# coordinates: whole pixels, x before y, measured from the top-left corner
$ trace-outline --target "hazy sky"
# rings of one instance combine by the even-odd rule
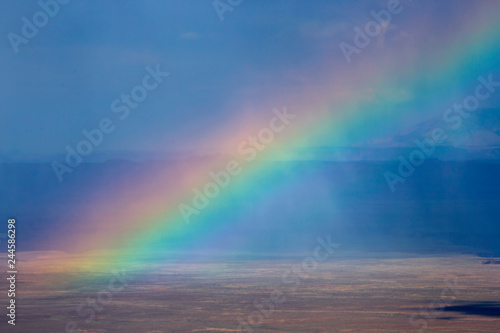
[[[217,149],[207,146],[206,138],[241,121],[249,112],[265,115],[271,111],[267,107],[293,104],[301,93],[323,89],[324,82],[347,79],[326,77],[337,70],[342,72],[348,66],[338,44],[343,41],[352,43],[354,25],[365,25],[371,10],[379,10],[388,6],[386,1],[254,1],[246,0],[225,14],[222,22],[210,1],[111,1],[72,1],[60,7],[58,13],[26,44],[20,44],[16,55],[6,35],[11,32],[20,34],[24,15],[30,20],[40,8],[36,1],[20,1],[4,2],[1,14],[0,31],[2,35],[0,71],[2,75],[0,153],[52,154],[63,153],[65,145],[73,145],[83,138],[81,130],[95,128],[103,117],[113,118],[117,128],[98,149],[102,152],[116,150],[159,151],[194,149]],[[452,7],[449,3],[415,2],[402,1],[405,10],[393,18],[389,27],[360,57],[385,64],[393,57],[400,64],[408,63],[438,46],[442,37],[458,28],[471,6],[481,7],[481,2],[454,1]],[[143,80],[147,66],[156,67],[171,73],[158,88],[149,92],[146,99],[122,121],[110,110],[111,103]],[[453,94],[457,94],[468,85],[457,82]]]

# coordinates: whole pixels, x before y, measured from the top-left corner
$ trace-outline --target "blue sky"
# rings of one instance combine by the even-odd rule
[[[125,121],[119,123],[115,132],[99,147],[100,151],[126,150],[147,151],[160,151],[215,148],[206,146],[204,138],[240,120],[242,108],[255,108],[255,112],[264,114],[270,112],[259,108],[261,101],[276,101],[276,107],[293,102],[293,95],[322,82],[326,63],[332,69],[345,67],[346,63],[338,47],[339,42],[352,39],[352,26],[366,22],[369,12],[386,7],[386,1],[370,1],[354,4],[350,1],[244,1],[231,12],[225,13],[225,19],[221,22],[210,1],[72,1],[61,7],[58,14],[15,54],[7,38],[3,38],[0,46],[3,57],[0,66],[2,77],[1,114],[0,153],[55,154],[64,152],[64,147],[82,140],[81,130],[95,128],[103,117],[113,117],[109,107],[113,100],[140,83],[146,72],[144,67],[158,64],[171,74]],[[419,20],[433,28],[452,29],[453,13],[466,9],[471,4],[458,0],[453,8],[428,2],[393,20],[394,27]],[[5,37],[9,32],[20,33],[23,15],[29,18],[40,9],[36,1],[16,1],[3,4],[0,31]],[[409,52],[413,57],[426,50],[418,47],[432,39],[431,35],[412,45]],[[387,53],[399,46],[388,41]]]

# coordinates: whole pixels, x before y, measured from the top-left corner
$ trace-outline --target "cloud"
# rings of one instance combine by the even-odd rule
[[[318,39],[330,38],[343,31],[344,31],[346,26],[345,23],[337,23],[339,22],[333,23],[329,22],[329,23],[310,22],[304,24],[299,27],[299,32],[301,36],[309,38]]]
[[[191,31],[187,31],[189,32],[184,32],[179,35],[180,40],[181,39],[190,40],[196,40],[200,38],[200,35],[198,33]]]

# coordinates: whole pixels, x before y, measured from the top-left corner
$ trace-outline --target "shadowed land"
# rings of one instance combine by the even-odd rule
[[[500,303],[496,302],[485,302],[483,303],[477,303],[461,305],[444,307],[442,311],[457,312],[469,315],[476,315],[500,318]]]

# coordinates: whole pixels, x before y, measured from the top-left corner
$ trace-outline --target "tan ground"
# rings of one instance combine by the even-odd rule
[[[399,332],[465,332],[492,333],[500,331],[500,304],[488,303],[500,301],[500,265],[481,265],[482,259],[470,256],[428,257],[392,259],[363,259],[338,256],[319,264],[317,269],[306,275],[283,281],[282,274],[302,260],[253,260],[209,261],[194,263],[187,261],[165,264],[149,265],[127,275],[131,282],[123,290],[111,292],[112,300],[95,311],[95,321],[87,322],[89,306],[82,308],[84,316],[78,316],[77,307],[88,298],[96,299],[99,291],[108,289],[112,275],[104,270],[102,275],[83,276],[72,273],[71,265],[41,273],[56,262],[53,255],[28,253],[20,255],[17,289],[18,316],[15,327],[6,324],[5,313],[0,328],[0,332],[64,332],[67,321],[74,321],[81,332],[237,332],[238,317],[247,322],[252,312],[256,320],[264,320],[260,325],[248,326],[256,332]],[[259,318],[254,303],[270,302],[272,291],[283,293],[274,310]],[[6,291],[8,286],[3,282],[0,287]],[[101,293],[103,304],[107,294]]]

